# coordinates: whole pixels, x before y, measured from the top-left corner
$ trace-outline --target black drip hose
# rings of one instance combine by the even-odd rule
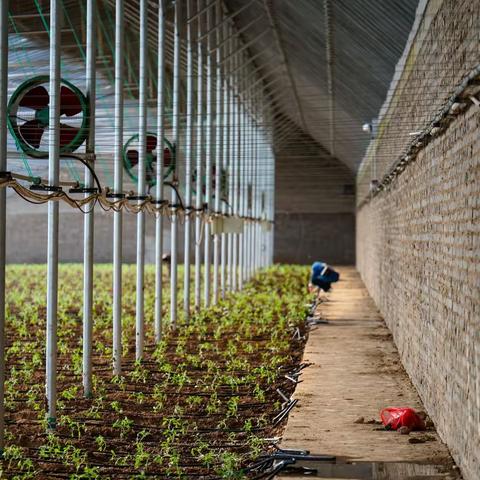
[[[61,153],[60,158],[70,158],[79,161],[89,170],[93,177],[98,189],[98,191],[101,195],[102,191],[102,188],[99,180],[95,172],[95,171],[89,163],[79,156],[72,154],[62,154]]]

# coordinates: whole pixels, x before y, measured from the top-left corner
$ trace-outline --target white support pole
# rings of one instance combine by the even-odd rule
[[[203,205],[203,183],[202,181],[203,147],[203,51],[202,42],[198,41],[197,44],[197,109],[196,116],[197,120],[196,131],[196,160],[195,205],[196,209],[195,222],[195,295],[194,301],[196,312],[201,308],[201,279],[202,223],[202,218],[200,211]],[[200,36],[202,31],[201,21],[203,20],[199,14],[198,21],[197,35]],[[199,12],[203,10],[203,0],[197,0],[197,9]]]
[[[237,215],[238,192],[237,187],[238,161],[238,148],[237,137],[238,117],[237,113],[238,107],[237,99],[238,93],[238,72],[232,79],[233,88],[232,91],[232,103],[231,126],[232,134],[231,138],[232,152],[232,215]],[[230,285],[231,291],[236,291],[237,286],[236,277],[237,254],[238,236],[234,232],[231,236],[232,238],[230,276]],[[234,68],[238,65],[238,55],[232,55],[233,63]],[[232,51],[235,51],[236,47],[236,39],[233,40],[232,47]]]
[[[116,0],[115,31],[115,82],[114,147],[114,195],[117,199],[123,196],[123,162],[122,158],[123,142],[123,103],[124,98],[123,91],[124,67],[124,4],[123,0]],[[122,341],[122,308],[121,304],[122,296],[122,241],[123,217],[122,210],[114,212],[113,264],[113,375],[121,375]]]
[[[138,118],[139,132],[139,145],[137,193],[139,206],[143,203],[146,197],[146,150],[147,128],[147,52],[148,47],[147,40],[148,25],[147,8],[147,0],[139,0],[139,15],[140,19],[139,32],[139,114]],[[144,344],[144,280],[145,258],[145,213],[143,210],[137,213],[137,241],[136,264],[136,344],[135,356],[137,361],[141,360],[143,356]]]
[[[244,215],[249,217],[249,188],[251,172],[251,157],[250,152],[251,140],[250,135],[251,131],[250,102],[250,95],[244,99],[245,113],[244,142],[245,187],[244,200]],[[247,280],[248,265],[250,257],[250,244],[252,229],[249,221],[246,221],[244,231],[244,258],[241,275],[242,275],[242,281],[244,284]],[[245,69],[247,74],[248,71],[247,66]]]
[[[246,260],[244,266],[244,270],[243,274],[246,281],[250,279],[252,259],[255,251],[254,235],[254,231],[251,220],[248,225],[246,244]],[[253,185],[252,179],[253,175],[253,165],[254,161],[252,153],[253,141],[253,119],[249,115],[248,120],[247,139],[248,137],[247,146],[248,174],[248,183]],[[249,217],[253,216],[249,208],[246,213]]]
[[[230,128],[229,119],[230,106],[229,99],[230,92],[228,86],[230,61],[225,64],[224,84],[223,89],[222,133],[223,141],[222,147],[223,152],[222,167],[226,173],[226,188],[228,193],[229,189],[229,166],[228,162],[229,158],[229,149],[230,145],[229,140],[229,132]],[[221,295],[222,299],[226,297],[227,285],[228,234],[222,232],[221,239],[221,273],[220,277],[221,285]],[[229,198],[227,193],[227,198],[222,200],[222,214],[225,215],[228,213],[228,206],[226,202]],[[228,34],[228,28],[226,24],[223,25],[223,34],[225,38]],[[226,48],[227,48],[231,41],[229,41]]]
[[[89,399],[92,395],[92,343],[93,321],[92,313],[93,299],[93,274],[94,252],[94,211],[93,202],[88,205],[88,212],[84,216],[84,275],[83,334],[83,384],[84,396]],[[87,0],[86,19],[86,86],[87,100],[89,104],[89,132],[86,144],[86,160],[93,168],[95,157],[95,123],[96,91],[95,87],[96,77],[96,71],[95,8],[96,0]],[[89,169],[85,167],[85,187],[89,189],[94,188],[93,177]],[[90,194],[85,192],[86,197]]]
[[[272,222],[274,222],[275,216],[275,158],[273,148],[273,146],[269,146],[269,157],[270,161],[269,165],[270,173],[270,177],[269,188],[270,192],[269,213],[268,219]],[[274,232],[275,224],[273,223],[272,227],[269,231],[269,265],[273,265],[274,255]]]
[[[5,444],[5,411],[4,402],[5,380],[5,289],[6,273],[5,269],[6,251],[6,189],[2,188],[0,192],[0,458],[2,458]],[[0,171],[4,173],[7,169],[7,102],[8,86],[8,14],[9,0],[0,0],[0,113]]]
[[[214,141],[213,136],[213,104],[214,100],[213,79],[213,60],[211,51],[212,49],[212,36],[210,33],[207,38],[206,75],[206,101],[205,142],[205,154],[206,158],[205,169],[205,201],[208,207],[208,212],[211,213],[212,194],[213,146]],[[204,224],[205,233],[204,240],[204,303],[205,307],[209,307],[211,298],[211,242],[210,234],[211,230],[209,221]],[[212,9],[208,9],[206,16],[207,16],[206,27],[208,31],[214,23]]]
[[[255,185],[255,190],[259,189],[258,179],[259,181],[259,169],[261,173],[262,164],[258,160],[258,153],[260,148],[259,144],[261,140],[258,124],[253,133],[252,164],[252,185]],[[255,274],[255,255],[259,247],[258,242],[256,227],[257,222],[256,220],[252,222],[252,232],[251,247],[252,251],[250,260],[249,273],[251,277]],[[256,217],[255,213],[252,208],[252,217]]]
[[[255,135],[255,146],[253,154],[254,161],[253,172],[253,182],[256,192],[262,194],[261,192],[265,190],[265,161],[261,156],[263,149],[263,145],[266,140],[263,136],[263,130],[257,127]],[[256,256],[261,248],[261,240],[260,236],[261,232],[258,226],[258,219],[261,215],[257,208],[253,215],[256,219],[253,228],[253,244],[254,252],[252,256],[252,274],[256,274],[256,264],[255,262]],[[257,101],[261,106],[262,96],[262,90],[258,88],[256,92],[257,97]]]
[[[258,232],[259,252],[256,261],[256,268],[258,269],[266,265],[265,261],[267,256],[268,246],[268,232],[264,232],[259,227]],[[262,162],[264,165],[262,169],[260,180],[261,184],[261,189],[268,191],[268,184],[270,181],[270,162],[269,147],[267,143],[263,149],[263,158]],[[267,208],[265,214],[265,219],[267,219],[269,214],[269,206],[267,200]]]
[[[46,360],[46,385],[47,423],[48,429],[56,429],[57,374],[57,318],[58,296],[58,248],[59,204],[55,201],[48,201],[48,208],[47,283]],[[60,93],[61,73],[60,69],[61,37],[61,6],[59,0],[50,0],[50,82],[49,125],[48,129],[49,133],[48,148],[49,152],[48,165],[48,177],[50,189],[55,190],[59,184],[60,123]]]
[[[181,35],[180,31],[182,23],[181,14],[181,1],[176,1],[174,7],[174,51],[173,74],[172,113],[172,133],[173,143],[175,150],[175,168],[174,181],[177,180],[177,170],[180,157],[180,136],[179,132],[180,120],[180,105],[179,101],[180,87],[180,65]],[[170,312],[171,326],[176,329],[177,321],[178,265],[178,247],[177,243],[178,229],[178,198],[176,190],[172,188],[171,201],[171,258],[170,299]]]
[[[227,133],[228,137],[228,146],[229,144],[228,154],[229,170],[228,175],[229,195],[228,193],[229,214],[234,215],[234,190],[235,168],[234,151],[235,125],[234,100],[235,94],[233,90],[233,75],[230,73],[228,79],[229,88],[228,89],[229,114],[227,119],[228,129]],[[234,234],[228,232],[227,237],[227,287],[228,291],[233,291],[233,240]],[[236,65],[234,56],[230,56],[230,59],[228,63],[230,72],[232,71]],[[229,55],[233,51],[234,45],[233,38],[230,38],[228,51]],[[228,34],[231,34],[231,26],[228,29]]]
[[[237,89],[235,101],[235,126],[234,130],[235,158],[235,171],[234,210],[236,216],[240,215],[240,185],[241,163],[240,138],[241,138],[241,105],[239,93],[242,85],[241,80],[241,72],[236,83]],[[234,269],[233,280],[233,290],[238,291],[239,253],[240,234],[234,234],[233,239],[233,265]],[[240,53],[235,56],[239,64],[241,61]]]
[[[164,188],[163,182],[164,162],[164,126],[165,94],[165,24],[166,16],[164,0],[159,0],[158,5],[158,19],[157,76],[157,143],[156,147],[157,157],[156,171],[155,200],[158,207],[163,202]],[[163,285],[163,243],[164,225],[163,214],[157,213],[155,220],[155,316],[154,320],[155,328],[155,340],[157,344],[162,340],[163,295],[162,291]]]
[[[239,185],[238,216],[244,216],[245,208],[244,202],[246,198],[245,187],[246,189],[245,176],[246,171],[245,166],[245,150],[244,146],[245,136],[245,108],[240,97],[238,97],[239,113],[238,153],[239,161],[239,168],[238,183]],[[244,225],[243,233],[238,234],[238,262],[237,275],[238,289],[242,291],[243,285],[243,266],[245,258],[245,244],[246,230]],[[240,79],[239,86],[243,89],[245,85],[245,81],[246,75],[245,68],[240,69]],[[243,55],[240,55],[240,62],[244,63]]]
[[[222,107],[223,102],[222,89],[222,79],[220,61],[222,48],[216,48],[216,109],[215,113],[216,119],[215,132],[215,201],[214,208],[216,216],[220,214],[221,202],[221,189],[222,169],[223,139],[222,130],[223,126]],[[213,304],[218,303],[220,282],[219,281],[220,246],[220,234],[215,234],[213,240]],[[221,0],[217,0],[216,11],[216,22],[221,22]],[[221,29],[216,29],[216,44],[219,45],[222,41]]]
[[[262,190],[265,179],[266,171],[265,159],[263,156],[259,160],[259,154],[261,155],[264,150],[264,142],[267,140],[263,137],[262,132],[258,132],[256,139],[256,149],[253,171],[253,181],[255,184],[257,190]],[[257,273],[258,265],[258,259],[261,253],[262,245],[261,229],[258,228],[258,216],[259,218],[258,210],[253,210],[252,216],[256,218],[253,224],[253,248],[252,263],[251,267],[253,276]]]
[[[255,122],[254,129],[252,133],[253,137],[252,142],[252,183],[258,187],[257,179],[257,175],[259,166],[258,158],[259,144],[261,140],[260,133],[260,127],[259,123],[263,120],[260,118]],[[250,259],[249,272],[251,278],[255,273],[254,264],[255,252],[257,247],[255,233],[255,225],[253,222],[252,226],[251,251]],[[253,98],[256,105],[261,104],[261,95],[257,90]]]
[[[192,194],[191,190],[192,182],[193,139],[193,54],[192,35],[193,23],[191,22],[187,24],[187,36],[186,40],[187,46],[187,91],[186,120],[186,154],[185,177],[185,202],[187,210],[184,225],[184,289],[183,308],[185,317],[185,321],[188,325],[190,316],[190,263],[191,257],[190,253],[191,247],[191,222],[192,210],[191,206],[192,200]],[[187,0],[187,19],[193,14],[193,0]]]

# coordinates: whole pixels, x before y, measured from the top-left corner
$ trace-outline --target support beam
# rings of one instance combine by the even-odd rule
[[[214,100],[213,79],[214,74],[212,52],[212,35],[208,35],[207,40],[206,75],[206,108],[205,131],[205,170],[205,201],[208,207],[208,211],[211,212],[212,195],[213,145],[214,141],[213,136],[213,104]],[[211,224],[207,221],[204,226],[205,235],[204,238],[204,303],[205,307],[209,307],[211,298],[211,287],[211,240],[210,236]],[[213,12],[210,8],[206,14],[207,18],[206,27],[208,30],[213,23]]]
[[[5,289],[6,273],[5,269],[6,251],[6,189],[2,188],[0,192],[0,457],[3,458],[3,453],[5,445],[5,409],[4,404],[5,382]],[[0,0],[0,171],[7,171],[7,105],[8,83],[8,16],[9,0]]]
[[[260,18],[262,17],[256,17],[256,18],[248,23],[243,27],[239,30],[233,33],[234,36],[239,37],[253,25],[262,19]],[[221,42],[220,42],[213,47],[210,52],[211,53],[215,52],[217,50],[223,46],[228,40],[229,39],[225,39]],[[213,30],[215,29],[210,29]]]
[[[138,170],[137,193],[139,198],[138,205],[143,203],[146,192],[146,173],[147,151],[146,147],[147,133],[147,74],[148,76],[147,51],[148,47],[147,40],[148,23],[147,10],[147,0],[139,0],[140,19],[139,38],[139,112],[138,120],[139,130]],[[141,360],[143,356],[144,344],[144,274],[145,252],[145,213],[142,209],[137,215],[137,241],[136,264],[136,345],[135,356],[137,361]]]
[[[273,14],[272,0],[263,0],[264,7],[271,27],[276,45],[281,58],[281,62],[283,65],[288,76],[294,99],[296,105],[301,126],[306,133],[308,131],[303,112],[301,103],[296,86],[285,52],[278,30],[277,24]]]
[[[181,24],[182,20],[181,13],[181,2],[176,0],[174,8],[174,44],[173,79],[172,108],[172,137],[175,150],[175,158],[174,183],[177,179],[177,170],[180,157],[180,100],[180,63],[181,41]],[[171,199],[171,263],[170,294],[170,318],[172,328],[176,328],[177,323],[178,263],[178,243],[177,239],[178,233],[178,204],[179,200],[176,190],[172,188]]]
[[[58,297],[58,252],[59,204],[55,201],[48,201],[47,264],[47,283],[46,358],[46,393],[47,427],[50,431],[56,428],[57,376],[57,319]],[[50,188],[58,187],[60,164],[59,160],[60,146],[60,90],[61,78],[60,63],[61,41],[61,5],[59,0],[50,0],[50,67],[49,88],[50,100],[49,104],[48,149],[49,154],[48,161],[48,178]]]
[[[163,181],[164,163],[164,121],[165,99],[165,35],[166,13],[165,0],[159,0],[158,5],[158,35],[157,58],[158,63],[157,72],[157,140],[156,150],[158,154],[156,169],[156,175],[155,198],[157,205],[163,201],[164,189]],[[163,295],[162,291],[163,287],[163,244],[164,224],[163,215],[157,214],[155,220],[155,316],[154,320],[155,328],[155,339],[156,343],[160,342],[162,338],[163,300]]]
[[[93,275],[94,253],[94,218],[93,201],[88,206],[88,212],[84,216],[84,263],[83,328],[83,384],[84,396],[88,398],[92,397],[92,343],[93,321],[92,309],[93,303]],[[87,0],[86,19],[86,92],[89,105],[89,132],[86,145],[86,161],[94,168],[95,157],[96,83],[96,18],[95,14],[96,0]],[[94,179],[89,169],[85,167],[85,188],[94,188]],[[90,194],[86,193],[85,198]]]
[[[226,185],[227,195],[228,195],[229,185],[229,149],[230,145],[229,140],[229,131],[230,127],[229,122],[229,116],[230,108],[229,97],[230,93],[228,80],[229,78],[230,62],[227,62],[224,67],[223,84],[223,98],[222,117],[223,121],[222,138],[223,136],[222,143],[223,150],[222,157],[222,167],[226,173]],[[221,272],[220,276],[221,290],[221,299],[225,298],[227,287],[228,236],[226,233],[222,233],[221,238],[221,258],[220,263]],[[225,215],[228,213],[228,205],[227,207],[228,196],[227,198],[222,200],[222,214]],[[224,24],[223,31],[223,35],[225,38],[228,34],[228,28],[227,24]],[[224,48],[228,51],[230,44],[230,39]]]
[[[117,198],[121,198],[123,191],[123,160],[122,156],[123,146],[123,126],[124,114],[123,110],[124,96],[123,92],[124,72],[124,0],[116,0],[115,17],[115,101],[114,128],[114,194]],[[113,375],[121,375],[122,339],[122,308],[121,304],[122,296],[122,245],[123,211],[114,211],[113,265]]]
[[[214,26],[210,29],[204,34],[198,37],[198,40],[201,41],[209,35],[223,26],[228,22],[233,20],[233,18],[252,5],[252,4],[257,2],[259,0],[252,0],[246,3],[237,10],[231,14],[225,17]],[[230,38],[225,37],[225,42]],[[223,47],[223,41],[222,44]],[[217,17],[220,18],[222,17]]]
[[[223,64],[222,65],[233,55],[239,54],[245,50],[260,39],[261,38],[267,34],[269,32],[266,30],[256,36],[248,42],[242,45],[243,46],[238,46],[238,48],[221,59],[220,64]]]
[[[201,261],[202,227],[202,220],[200,213],[203,203],[202,167],[203,159],[203,62],[203,47],[201,42],[197,42],[197,108],[196,117],[197,121],[196,128],[196,171],[195,194],[195,205],[196,209],[195,224],[195,310],[198,311],[201,305]],[[202,29],[202,18],[198,15],[197,32],[200,36]],[[203,0],[197,0],[197,7],[200,12],[202,11]]]
[[[333,159],[335,156],[335,99],[334,76],[334,64],[335,60],[334,39],[333,6],[330,0],[324,0],[325,30],[326,40],[325,44],[326,46],[327,76],[329,103],[329,130],[330,150],[330,154]]]
[[[186,43],[187,47],[187,84],[186,117],[186,141],[185,164],[185,205],[189,209],[186,213],[184,225],[184,289],[183,308],[185,317],[185,321],[188,325],[190,314],[190,272],[191,228],[192,208],[191,210],[192,196],[191,188],[192,180],[193,140],[193,90],[194,86],[193,77],[193,46],[192,42],[193,36],[193,24],[188,22]],[[187,0],[187,17],[191,17],[193,10],[193,0]]]
[[[223,138],[222,131],[224,127],[222,107],[223,103],[222,88],[222,81],[223,83],[221,68],[219,62],[222,49],[216,48],[216,67],[215,71],[216,91],[216,103],[215,114],[216,118],[215,131],[215,187],[214,194],[215,198],[214,207],[215,214],[220,214],[221,202],[221,191],[222,169]],[[213,239],[213,304],[217,304],[219,297],[219,291],[220,283],[219,279],[220,249],[220,234],[216,233]],[[221,17],[221,0],[217,0],[216,11],[216,20],[219,21]],[[222,39],[221,30],[216,30],[216,40],[217,46],[222,43]]]

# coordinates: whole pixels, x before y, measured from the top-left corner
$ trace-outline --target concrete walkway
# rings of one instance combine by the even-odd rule
[[[406,435],[383,430],[380,425],[354,422],[360,417],[379,420],[379,413],[382,408],[390,406],[409,406],[419,410],[424,409],[417,393],[403,369],[391,336],[358,274],[353,267],[340,268],[341,280],[330,293],[325,296],[326,301],[319,306],[318,313],[331,323],[315,327],[310,333],[303,360],[314,364],[305,369],[294,396],[300,402],[290,415],[281,445],[284,448],[308,449],[313,454],[332,454],[338,457],[348,457],[359,461],[418,462],[433,464],[451,464],[451,459],[447,449],[434,431],[416,432]],[[410,443],[412,438],[427,440],[423,443]]]

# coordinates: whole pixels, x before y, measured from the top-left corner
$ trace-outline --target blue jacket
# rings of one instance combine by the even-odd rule
[[[317,285],[320,283],[333,283],[339,281],[339,276],[338,272],[337,272],[332,269],[328,267],[328,265],[322,262],[314,262],[312,266],[312,270],[311,281],[312,284]]]

